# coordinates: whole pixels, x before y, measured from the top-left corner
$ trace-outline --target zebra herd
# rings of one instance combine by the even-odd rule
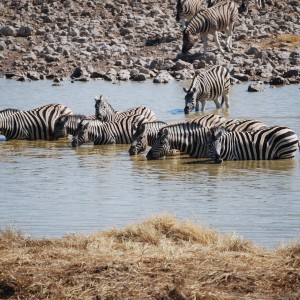
[[[7,109],[0,111],[0,133],[6,136],[6,140],[15,139],[35,140],[39,139],[50,140],[72,136],[71,147],[78,147],[84,143],[91,143],[95,145],[112,144],[130,144],[129,155],[137,155],[151,147],[146,156],[148,160],[185,153],[194,158],[210,158],[218,164],[224,160],[264,160],[293,158],[300,146],[297,135],[290,128],[277,126],[270,127],[258,120],[248,120],[228,119],[216,114],[208,114],[185,122],[170,124],[157,120],[153,110],[143,106],[137,107],[121,112],[117,111],[101,96],[95,99],[95,115],[87,116],[73,113],[71,109],[61,104],[50,104],[27,111],[22,111],[15,109]]]

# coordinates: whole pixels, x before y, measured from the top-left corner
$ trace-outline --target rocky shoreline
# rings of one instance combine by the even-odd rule
[[[252,4],[246,15],[241,15],[234,32],[233,41],[233,53],[220,54],[210,35],[209,50],[204,56],[201,42],[187,54],[181,54],[182,34],[179,24],[175,22],[176,4],[174,0],[159,1],[155,0],[123,0],[119,1],[73,0],[58,1],[54,0],[5,0],[0,2],[0,74],[6,78],[11,78],[22,81],[28,80],[52,79],[59,82],[60,78],[70,77],[74,80],[89,80],[95,78],[102,78],[110,81],[125,80],[142,81],[151,79],[156,83],[165,83],[171,80],[191,79],[197,70],[216,64],[227,66],[230,70],[232,76],[241,81],[261,81],[272,85],[283,84],[300,83],[300,9],[298,0],[289,0],[267,1],[266,7],[259,12]],[[224,40],[222,35],[220,41]]]

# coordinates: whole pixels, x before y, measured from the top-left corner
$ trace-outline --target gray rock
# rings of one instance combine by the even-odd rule
[[[248,87],[248,92],[260,92],[264,91],[265,88],[264,87],[262,82],[257,82],[259,83],[250,84]]]
[[[174,78],[167,72],[159,72],[155,77],[153,80],[153,83],[167,83],[172,80],[174,80]]]
[[[0,29],[0,35],[7,36],[14,36],[16,35],[16,31],[14,27],[7,25],[9,26],[5,26],[1,28]]]
[[[32,28],[28,26],[21,26],[17,31],[16,35],[20,37],[28,37],[32,35]]]

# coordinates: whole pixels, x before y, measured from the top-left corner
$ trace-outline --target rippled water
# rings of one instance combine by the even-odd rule
[[[11,225],[34,237],[56,237],[71,233],[86,233],[142,221],[150,216],[165,213],[209,225],[221,232],[228,233],[234,232],[263,246],[274,247],[280,243],[300,239],[300,186],[299,153],[293,160],[225,162],[219,166],[184,156],[156,161],[147,161],[144,154],[134,157],[128,155],[128,145],[112,145],[102,146],[84,145],[77,149],[71,148],[69,139],[62,139],[58,141],[16,141],[0,142],[0,228]],[[74,112],[90,115],[94,113],[94,96],[104,95],[116,109],[122,110],[139,105],[146,105],[153,109],[158,119],[168,122],[182,121],[200,115],[195,113],[188,116],[183,115],[184,99],[183,86],[188,87],[189,82],[175,82],[163,85],[156,85],[151,82],[114,84],[102,81],[80,82],[72,83],[67,79],[61,87],[51,87],[52,81],[26,82],[17,82],[0,78],[0,109],[11,107],[22,109],[30,109],[49,103],[61,103],[69,106]],[[208,113],[219,113],[227,117],[238,118],[255,118],[272,125],[283,125],[291,127],[300,136],[299,84],[274,89],[267,87],[263,93],[247,93],[248,84],[234,85],[231,91],[231,109],[215,111],[213,102],[207,105]]]

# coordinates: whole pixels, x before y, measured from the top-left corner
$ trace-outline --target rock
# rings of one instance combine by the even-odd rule
[[[270,83],[270,85],[282,85],[289,84],[288,80],[280,76],[275,77],[271,78]]]
[[[248,87],[248,92],[260,92],[264,91],[265,88],[264,87],[262,82],[258,82],[254,84],[250,84]]]
[[[174,80],[174,78],[167,72],[161,72],[157,74],[153,80],[153,83],[167,83],[172,80]]]

